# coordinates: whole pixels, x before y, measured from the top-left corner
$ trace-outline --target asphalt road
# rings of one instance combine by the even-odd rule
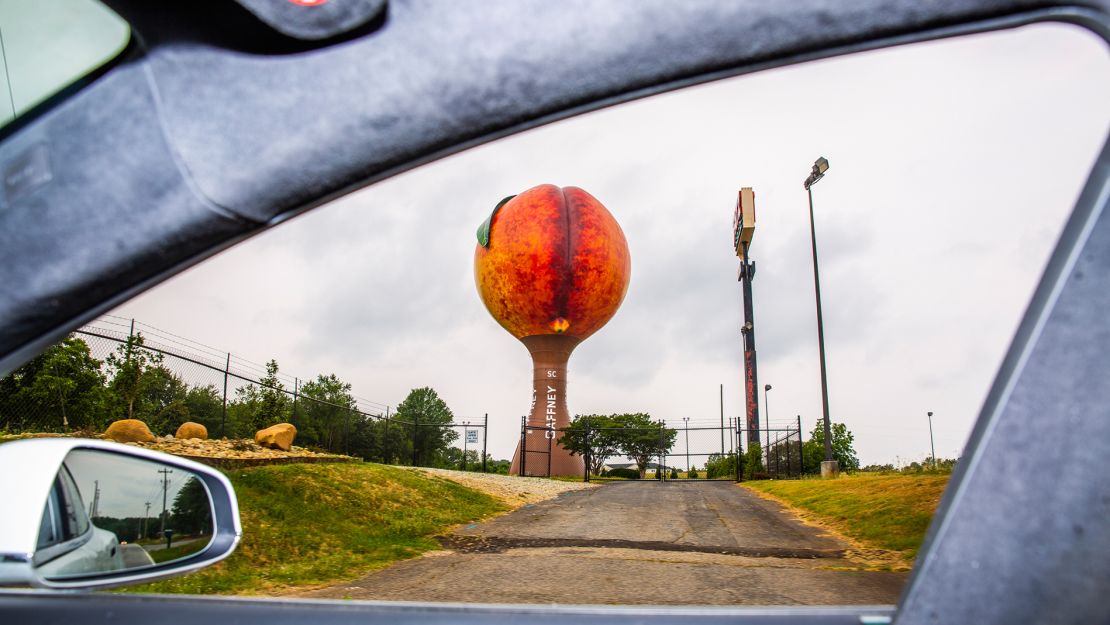
[[[873,570],[853,557],[848,544],[800,521],[784,508],[730,482],[681,482],[627,481],[568,493],[481,524],[468,526],[440,539],[447,549],[397,564],[352,583],[311,592],[305,596],[340,598],[493,603],[777,605],[895,604],[908,573]]]

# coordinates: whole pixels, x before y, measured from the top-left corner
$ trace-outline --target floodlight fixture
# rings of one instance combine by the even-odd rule
[[[824,157],[819,157],[814,163],[810,174],[804,182],[804,187],[808,190],[811,186],[822,178],[829,168],[829,161]]]

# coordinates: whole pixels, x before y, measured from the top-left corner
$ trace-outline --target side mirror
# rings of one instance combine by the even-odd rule
[[[15,441],[0,445],[0,553],[0,586],[32,586],[57,589],[94,589],[148,582],[186,574],[222,560],[232,553],[242,537],[235,493],[225,476],[215,469],[175,456],[119,444],[89,439],[54,438]]]

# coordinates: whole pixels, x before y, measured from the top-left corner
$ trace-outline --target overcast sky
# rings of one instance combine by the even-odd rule
[[[699,423],[719,420],[718,385],[723,383],[725,415],[743,415],[741,293],[729,237],[738,187],[754,186],[757,207],[755,309],[760,384],[770,383],[770,419],[774,424],[800,416],[807,435],[821,411],[807,200],[802,184],[816,156],[826,156],[832,168],[814,188],[832,419],[851,428],[863,464],[921,460],[930,453],[926,411],[933,411],[938,456],[958,456],[1024,308],[1108,129],[1107,53],[1101,41],[1077,28],[1053,25],[911,46],[759,73],[635,102],[548,126],[445,159],[362,190],[250,240],[129,302],[115,312],[260,362],[275,357],[290,376],[336,373],[360,396],[395,406],[413,387],[433,386],[460,418],[491,418],[490,451],[497,457],[510,457],[531,398],[530,363],[526,350],[490,317],[477,295],[471,270],[476,230],[499,199],[542,183],[581,186],[603,202],[625,230],[634,266],[627,298],[613,320],[579,347],[570,360],[568,402],[571,414],[645,411],[679,425],[685,415]]]

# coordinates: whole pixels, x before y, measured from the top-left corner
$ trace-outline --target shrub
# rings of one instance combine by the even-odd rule
[[[732,454],[723,455],[719,454],[712,454],[706,464],[706,477],[710,479],[725,477],[735,477],[736,473],[736,456]]]
[[[699,475],[695,467],[691,467],[687,473],[687,479],[698,479]]]
[[[762,459],[762,451],[759,442],[750,442],[748,451],[744,455],[744,464],[743,471],[746,479],[766,479],[766,469],[763,464]],[[756,477],[757,474],[762,474],[763,478]]]
[[[672,468],[670,474],[670,478],[673,479],[678,479],[679,477],[679,472],[676,468]]]
[[[636,469],[626,468],[616,468],[608,471],[605,475],[609,477],[632,479],[639,479],[639,473]]]

